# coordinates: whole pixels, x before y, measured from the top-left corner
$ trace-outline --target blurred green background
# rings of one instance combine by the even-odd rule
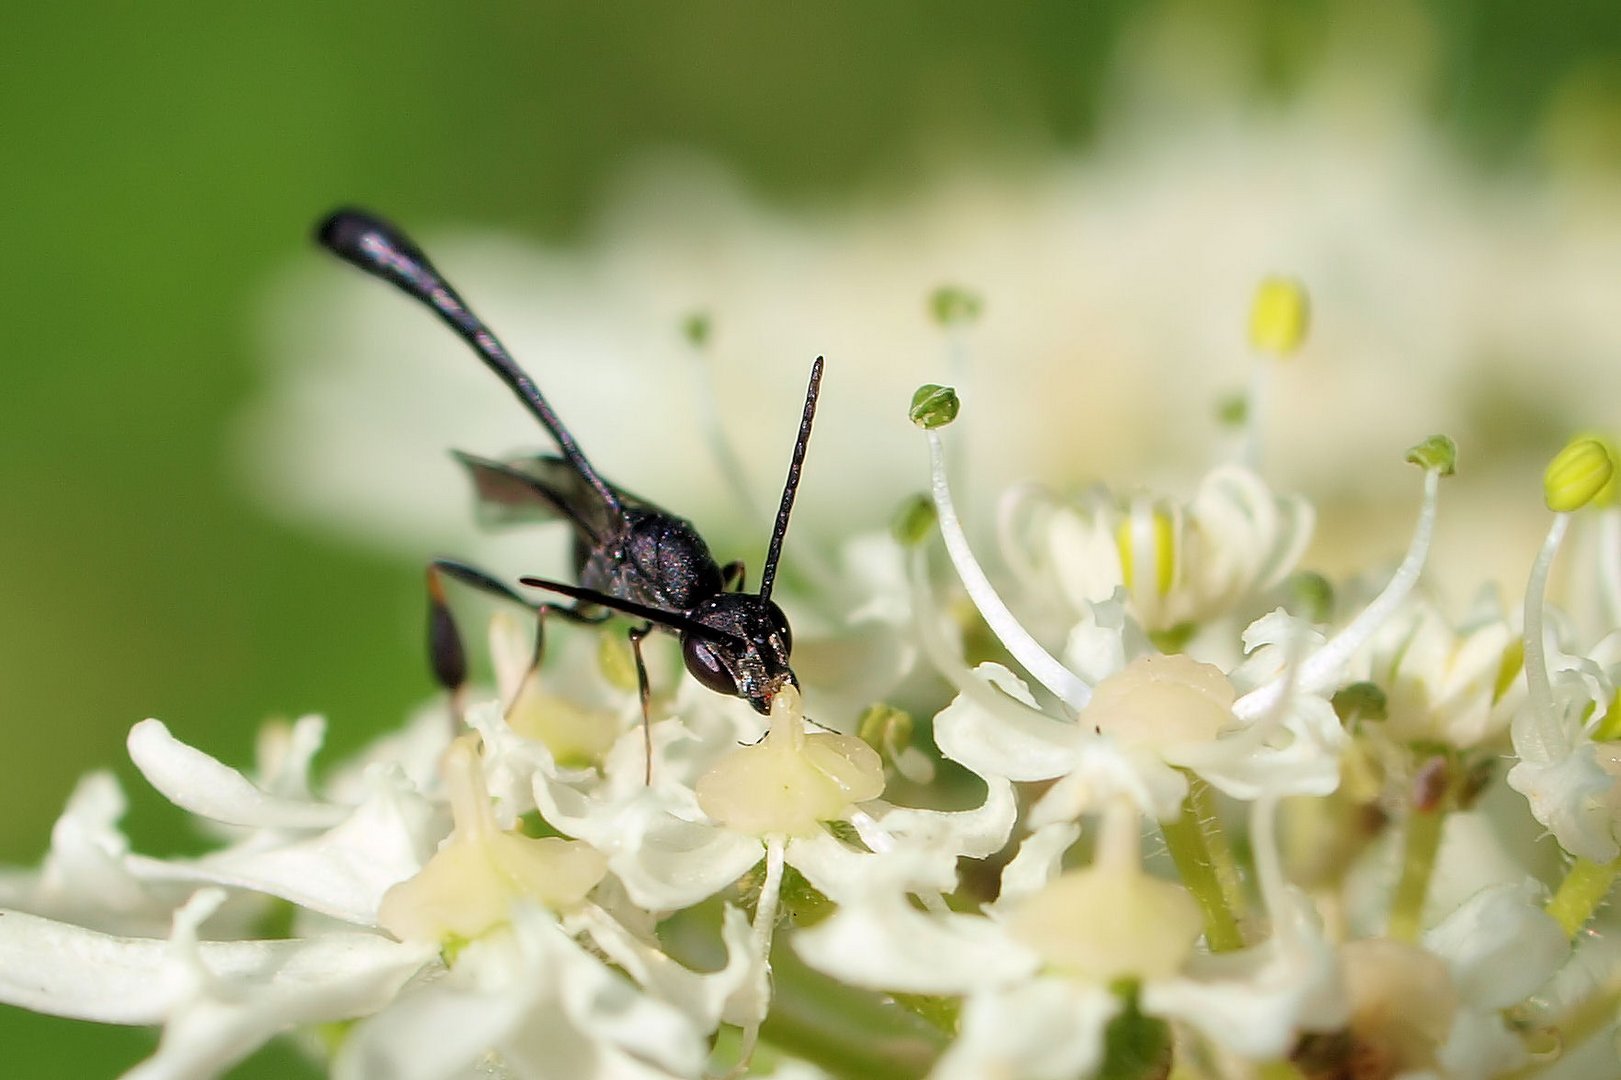
[[[314,217],[337,201],[366,201],[412,223],[495,225],[543,242],[567,244],[591,222],[606,182],[645,147],[691,147],[725,164],[768,201],[785,206],[904,198],[953,162],[992,160],[1014,168],[1087,149],[1126,37],[1148,21],[1193,16],[1230,38],[1254,78],[1244,91],[1258,108],[1289,95],[1329,41],[1361,35],[1378,47],[1391,26],[1421,37],[1431,59],[1417,108],[1483,170],[1537,169],[1549,112],[1576,80],[1613,106],[1621,62],[1621,10],[1610,0],[1411,4],[1221,2],[1187,7],[1122,3],[978,3],[337,5],[296,1],[272,5],[20,5],[8,11],[1,80],[6,119],[0,203],[6,380],[0,394],[0,468],[7,509],[0,535],[7,620],[0,624],[0,718],[6,746],[0,795],[0,863],[33,864],[77,775],[111,764],[133,795],[129,829],[137,845],[160,853],[186,843],[178,822],[125,763],[123,739],[132,722],[156,714],[227,761],[249,761],[255,728],[266,717],[324,711],[337,753],[392,724],[430,689],[421,663],[419,566],[272,522],[244,494],[228,456],[232,422],[261,379],[254,324],[266,282],[293,259],[316,259],[305,239]],[[0,1009],[7,1076],[100,1076],[128,1067],[152,1046],[152,1033],[98,1028]],[[306,1068],[284,1047],[259,1054],[240,1075],[291,1076]]]

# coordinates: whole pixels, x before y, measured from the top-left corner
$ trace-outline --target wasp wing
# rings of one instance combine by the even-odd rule
[[[517,456],[500,462],[457,451],[452,454],[467,470],[474,484],[478,520],[483,526],[496,528],[561,520],[569,522],[581,537],[593,543],[606,543],[621,534],[625,527],[622,514],[603,500],[598,492],[564,458],[549,454]],[[623,506],[657,509],[646,501],[612,485]]]

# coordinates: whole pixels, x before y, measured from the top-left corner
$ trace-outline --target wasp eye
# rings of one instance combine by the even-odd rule
[[[683,645],[684,664],[694,677],[708,689],[721,694],[736,696],[740,693],[735,677],[723,664],[712,643],[696,636],[685,637]]]

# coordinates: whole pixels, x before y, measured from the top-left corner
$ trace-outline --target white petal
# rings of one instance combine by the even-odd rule
[[[984,777],[996,776],[1015,781],[1045,780],[1066,774],[1075,762],[1078,731],[1075,725],[1047,718],[1033,711],[1036,704],[1021,680],[997,664],[981,664],[974,673],[1031,708],[1024,710],[1012,705],[993,714],[962,694],[935,717],[934,739],[944,755]]]
[[[1035,828],[1058,822],[1071,821],[1116,797],[1128,798],[1144,814],[1158,820],[1171,820],[1179,813],[1188,791],[1187,777],[1183,772],[1167,765],[1153,753],[1125,753],[1110,737],[1084,736],[1073,768],[1050,787],[1031,809],[1027,824]]]
[[[250,827],[293,828],[325,828],[334,825],[348,813],[345,808],[324,803],[270,796],[238,771],[175,739],[161,720],[147,719],[134,726],[128,738],[128,750],[135,765],[155,788],[177,806],[214,821]]]
[[[1616,857],[1619,850],[1611,811],[1603,800],[1617,781],[1595,761],[1593,743],[1582,738],[1569,752],[1544,764],[1522,759],[1509,770],[1506,779],[1509,786],[1526,797],[1532,816],[1550,830],[1566,852],[1598,862],[1606,862]]]
[[[442,699],[414,711],[403,729],[389,732],[370,742],[359,754],[349,758],[333,769],[323,787],[331,801],[353,805],[365,799],[370,787],[367,776],[373,764],[397,765],[417,791],[433,791],[437,783],[441,758],[457,730]]]
[[[1080,835],[1080,826],[1071,822],[1056,822],[1039,828],[1023,840],[1016,854],[1003,870],[997,905],[1012,904],[1042,888],[1060,872],[1064,855]]]
[[[1002,849],[1011,833],[1017,813],[1016,801],[1010,782],[994,777],[988,777],[986,796],[979,808],[952,812],[890,806],[876,814],[879,823],[890,836],[917,846],[946,850],[967,858],[984,858]]]
[[[436,1080],[459,1075],[477,1062],[534,1080],[638,1080],[697,1075],[706,1055],[702,1040],[680,1012],[645,995],[571,941],[548,915],[532,908],[515,909],[510,930],[488,936],[468,945],[446,977],[408,990],[393,1006],[356,1027],[340,1052],[333,1071],[338,1080]]]
[[[375,926],[378,906],[385,891],[419,872],[445,830],[444,815],[410,789],[408,781],[390,766],[378,766],[380,772],[372,777],[373,794],[336,827],[316,836],[267,845],[258,839],[193,860],[158,860],[134,855],[127,860],[131,871],[146,881],[205,882],[277,896],[307,909],[360,925]]]
[[[837,903],[854,902],[878,892],[940,894],[952,891],[957,886],[956,853],[949,849],[939,849],[900,843],[886,853],[861,852],[824,832],[813,837],[792,839],[787,845],[786,861],[801,873],[811,885]]]
[[[1460,997],[1472,1008],[1483,1010],[1504,1009],[1523,1000],[1549,980],[1570,956],[1570,945],[1556,920],[1542,909],[1543,890],[1530,880],[1482,889],[1424,935],[1424,945],[1447,961]]]
[[[136,936],[162,936],[168,932],[174,907],[186,896],[183,890],[151,890],[134,878],[123,864],[130,845],[117,826],[126,808],[125,797],[112,773],[96,772],[82,777],[52,829],[51,848],[38,870],[0,871],[0,906],[108,932]]]
[[[1340,751],[1346,737],[1327,699],[1297,694],[1290,701],[1280,729],[1263,717],[1249,728],[1223,736],[1208,743],[1177,748],[1165,754],[1166,761],[1192,770],[1226,795],[1245,801],[1296,795],[1326,795],[1338,788]]]
[[[1119,1008],[1117,999],[1101,988],[1059,979],[1040,979],[1009,990],[977,993],[968,998],[962,1014],[959,1037],[931,1072],[931,1080],[983,1080],[988,1077],[1017,1077],[1021,1080],[1066,1080],[1089,1075],[1102,1060],[1104,1031]]]
[[[299,800],[311,798],[310,772],[313,759],[324,743],[327,722],[318,715],[305,715],[289,726],[281,721],[265,724],[260,729],[255,754],[259,787],[272,795]]]
[[[836,913],[824,921],[793,936],[792,945],[807,964],[834,977],[859,986],[882,990],[952,994],[1014,982],[1034,974],[1039,963],[1037,956],[1011,939],[1000,925],[980,916],[949,913],[934,914],[917,911],[899,891],[842,904]]]
[[[153,1024],[162,1022],[182,1000],[191,983],[173,978],[176,953],[170,940],[118,937],[16,912],[0,911],[0,1000],[39,1012],[112,1024]],[[336,933],[305,940],[199,942],[195,947],[210,976],[246,999],[259,992],[321,996],[325,984],[369,986],[379,1005],[403,979],[423,963],[428,951],[370,933]],[[323,1012],[314,1019],[340,1019],[366,1010],[358,1007],[352,1012]]]
[[[1181,1019],[1216,1042],[1247,1058],[1263,1060],[1285,1056],[1300,1030],[1327,1031],[1343,1025],[1350,1015],[1333,949],[1323,937],[1311,905],[1302,894],[1290,892],[1284,911],[1275,916],[1273,937],[1261,945],[1236,952],[1198,956],[1189,965],[1188,977],[1146,984],[1142,997],[1143,1010],[1158,1016]]]
[[[1446,1041],[1437,1054],[1447,1080],[1481,1080],[1513,1074],[1530,1061],[1523,1038],[1511,1031],[1500,1015],[1465,1009],[1459,1011]],[[1595,1074],[1561,1068],[1558,1073],[1569,1078]],[[1560,1066],[1568,1066],[1568,1061],[1561,1059]]]
[[[533,790],[543,818],[565,835],[586,841],[608,857],[609,865],[635,903],[654,911],[674,911],[697,903],[737,880],[764,857],[759,840],[703,823],[679,818],[663,806],[656,792],[620,804],[601,802],[537,773]]]
[[[600,910],[589,907],[578,915],[578,926],[584,929],[606,956],[653,996],[683,1011],[697,1030],[707,1033],[715,1030],[734,996],[747,992],[752,996],[751,977],[761,958],[754,955],[752,930],[746,915],[733,905],[724,907],[722,937],[727,955],[726,965],[717,971],[706,973],[692,971],[675,962],[655,944],[642,941]]]

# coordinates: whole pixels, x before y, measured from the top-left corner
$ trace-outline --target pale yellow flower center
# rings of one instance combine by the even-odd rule
[[[1080,714],[1079,722],[1126,745],[1158,750],[1210,741],[1239,723],[1231,710],[1237,693],[1219,668],[1177,654],[1142,656],[1099,683],[1089,704]]]
[[[809,836],[819,831],[821,822],[846,818],[856,804],[879,796],[885,787],[881,757],[859,738],[847,735],[805,732],[800,696],[794,687],[786,687],[773,698],[769,730],[761,742],[732,751],[699,779],[695,789],[700,808],[720,825],[751,835]]]
[[[474,938],[507,921],[513,901],[528,899],[555,911],[577,906],[606,874],[606,859],[583,842],[551,838],[532,838],[499,829],[492,812],[477,749],[477,735],[464,735],[447,748],[442,766],[454,822],[452,833],[417,875],[388,889],[379,907],[377,924],[402,940],[436,941]]]
[[[1140,861],[1137,816],[1135,810],[1113,807],[1105,820],[1105,832],[1092,866],[1061,875],[1023,902],[1014,912],[1009,926],[1015,936],[1036,951],[1053,970],[1098,982],[1109,982],[1120,978],[1151,979],[1168,977],[1180,969],[1203,931],[1199,907],[1184,888],[1143,873]]]

